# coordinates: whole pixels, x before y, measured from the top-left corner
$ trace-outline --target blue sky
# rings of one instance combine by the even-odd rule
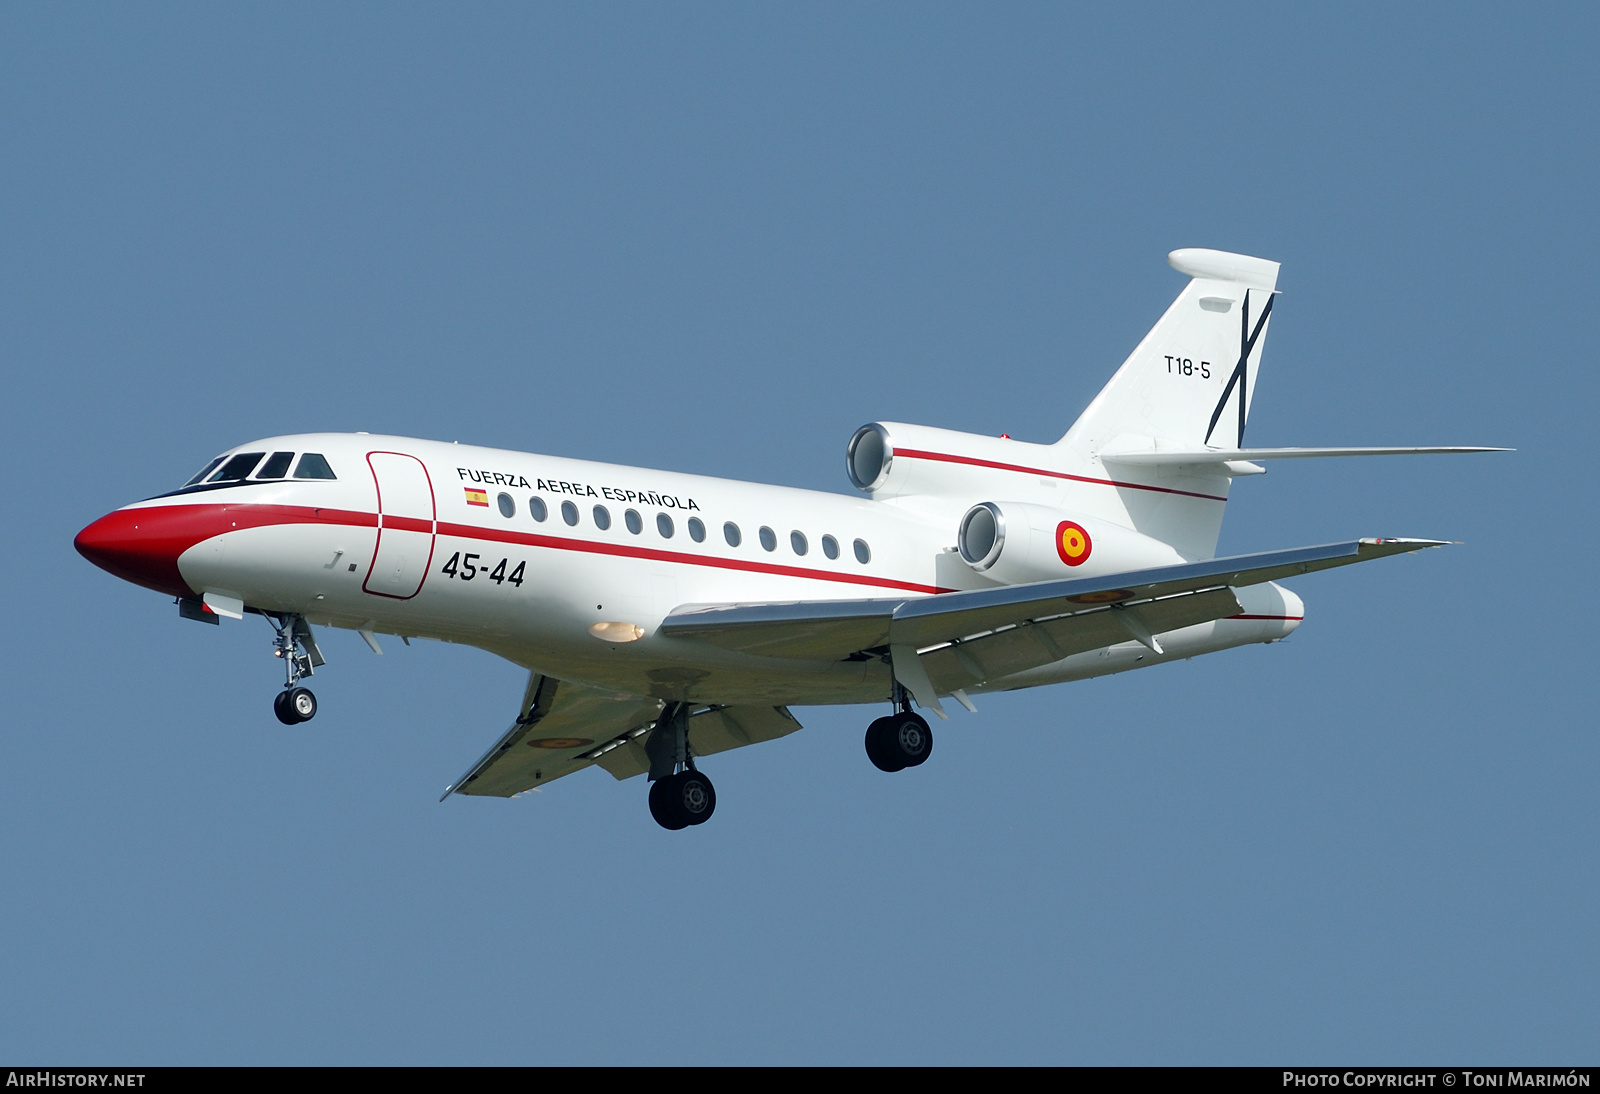
[[[1593,605],[1597,112],[1595,10],[1584,5],[1267,8],[1226,4],[1102,13],[1048,6],[286,6],[17,6],[0,11],[0,338],[4,362],[6,713],[0,733],[0,1057],[26,1061],[528,1063],[613,1062],[1595,1062],[1600,995]],[[354,634],[330,633],[316,722],[286,730],[267,705],[278,680],[264,624],[202,627],[77,557],[71,536],[104,511],[174,486],[219,449],[274,432],[367,429],[844,491],[843,447],[857,425],[880,418],[1053,441],[1183,286],[1163,256],[1180,245],[1244,250],[1285,264],[1249,435],[1254,444],[1506,444],[1515,455],[1283,464],[1236,487],[1221,549],[1239,553],[1378,534],[1459,539],[1461,546],[1297,580],[1309,618],[1292,640],[1095,682],[988,698],[941,729],[931,764],[883,777],[860,748],[869,708],[799,709],[805,733],[715,759],[719,814],[707,827],[670,835],[649,821],[642,787],[591,771],[514,802],[436,798],[512,717],[523,673],[483,652],[422,642],[374,657]]]

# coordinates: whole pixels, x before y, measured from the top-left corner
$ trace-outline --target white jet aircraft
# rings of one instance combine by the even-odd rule
[[[1168,261],[1192,280],[1062,439],[1048,445],[882,421],[860,428],[848,443],[847,472],[862,496],[847,496],[393,436],[317,434],[264,438],[218,456],[178,490],[110,512],[77,535],[76,549],[111,574],[176,597],[181,617],[206,622],[257,614],[271,622],[287,677],[274,711],[288,725],[312,719],[318,703],[301,681],[324,663],[312,625],[352,628],[379,654],[378,633],[473,644],[528,668],[530,677],[510,728],[444,793],[511,797],[593,764],[620,780],[647,774],[652,815],[669,830],[705,822],[715,807],[715,791],[695,760],[799,730],[789,705],[890,703],[894,712],[868,726],[865,751],[884,772],[921,765],[931,754],[933,734],[913,704],[944,719],[946,697],[972,711],[971,695],[1083,679],[1288,636],[1303,619],[1302,600],[1276,580],[1440,544],[1436,540],[1376,538],[1217,559],[1214,552],[1232,479],[1262,473],[1261,460],[1330,456],[1485,451],[1481,448],[1245,448],[1242,442],[1275,293],[1279,263],[1230,253],[1184,248]]]

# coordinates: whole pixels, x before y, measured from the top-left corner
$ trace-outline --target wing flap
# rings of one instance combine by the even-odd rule
[[[1071,615],[1014,625],[983,635],[974,636],[922,652],[921,659],[937,692],[944,694],[1054,662],[1070,655],[1134,640],[1141,641],[1167,632],[1237,614],[1241,609],[1230,588],[1183,594],[1126,606],[1110,605],[1087,609]]]
[[[689,725],[689,745],[693,757],[705,756],[778,738],[801,729],[801,725],[786,708],[749,705],[708,708],[690,716]],[[649,771],[650,762],[644,745],[649,734],[640,734],[604,752],[593,761],[620,781]]]

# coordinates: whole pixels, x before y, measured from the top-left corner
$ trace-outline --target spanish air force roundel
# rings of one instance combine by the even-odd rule
[[[1087,561],[1092,551],[1092,543],[1088,532],[1080,525],[1071,521],[1061,521],[1056,530],[1056,548],[1062,561],[1069,567],[1075,567]]]

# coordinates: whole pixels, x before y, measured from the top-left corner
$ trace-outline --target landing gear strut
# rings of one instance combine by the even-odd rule
[[[273,709],[278,719],[288,726],[311,720],[317,712],[317,699],[308,688],[298,686],[300,680],[313,674],[314,668],[326,664],[305,618],[297,613],[262,613],[275,630],[274,655],[284,661],[286,674],[284,689],[274,698]]]
[[[926,720],[910,710],[909,700],[903,687],[896,682],[894,693],[895,714],[874,720],[867,729],[865,737],[865,748],[870,761],[882,771],[893,772],[921,765],[931,754],[934,737]]]
[[[715,790],[710,780],[695,769],[688,741],[689,703],[668,703],[644,746],[651,763],[648,777],[650,781],[649,806],[652,816],[664,829],[675,830],[704,823],[714,812],[716,801]]]

